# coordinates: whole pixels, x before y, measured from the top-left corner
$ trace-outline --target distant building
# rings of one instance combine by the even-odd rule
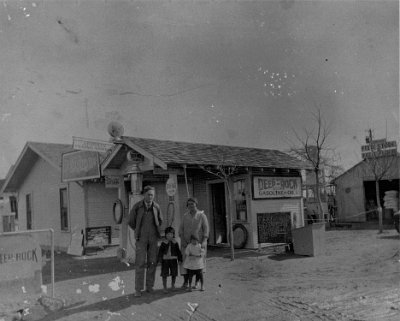
[[[379,183],[380,195],[376,196],[375,181],[364,160],[360,162],[336,178],[334,182],[336,189],[337,221],[342,222],[378,222],[378,215],[376,210],[377,206],[377,197],[379,197],[382,206],[384,207],[385,201],[385,193],[391,191],[395,191],[399,192],[399,181],[400,175],[399,171],[400,161],[398,154],[387,173]],[[383,220],[391,224],[393,211],[383,209]],[[382,160],[386,157],[381,157]]]

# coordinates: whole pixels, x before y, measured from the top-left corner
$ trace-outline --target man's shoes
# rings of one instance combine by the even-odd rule
[[[185,282],[181,287],[181,289],[187,289],[188,286]]]
[[[192,289],[197,289],[198,287],[198,282],[195,282],[194,287],[193,285]]]
[[[151,293],[155,292],[153,291],[155,290],[151,287],[147,287],[149,288],[146,288],[146,292]]]
[[[136,297],[141,297],[142,295],[140,291],[136,291],[134,295]]]

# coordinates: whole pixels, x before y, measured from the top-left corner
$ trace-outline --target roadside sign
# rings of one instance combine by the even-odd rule
[[[109,142],[99,140],[76,137],[73,137],[73,148],[79,150],[83,150],[99,152],[105,153],[106,152],[114,146],[114,144]]]
[[[89,151],[74,151],[72,152],[64,153],[62,156],[62,176],[61,178],[63,182],[85,180],[87,179],[100,178],[100,170],[99,155],[97,152]]]
[[[380,139],[382,140],[376,140],[367,145],[362,145],[361,148],[362,159],[368,158],[375,157],[387,156],[396,155],[397,153],[397,142],[395,141],[387,141],[384,139]]]

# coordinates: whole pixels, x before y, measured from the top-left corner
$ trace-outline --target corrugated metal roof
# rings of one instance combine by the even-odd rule
[[[309,168],[309,165],[286,153],[276,150],[269,149],[251,148],[221,145],[181,142],[132,137],[123,137],[123,139],[128,141],[153,155],[155,157],[168,164],[186,164],[209,165],[220,165],[218,164],[252,167],[263,167],[286,168],[298,169]]]

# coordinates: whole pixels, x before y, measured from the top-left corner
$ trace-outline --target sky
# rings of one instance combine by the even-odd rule
[[[28,141],[72,144],[72,136],[108,141],[107,125],[112,121],[122,123],[126,136],[285,150],[296,145],[295,133],[304,138],[304,131],[315,129],[312,113],[319,109],[331,129],[325,145],[340,154],[340,163],[346,170],[361,160],[361,150],[368,129],[372,129],[374,137],[399,141],[399,1],[272,0],[268,1],[159,1],[46,0],[38,1],[2,0],[0,6],[0,178],[5,176]]]

